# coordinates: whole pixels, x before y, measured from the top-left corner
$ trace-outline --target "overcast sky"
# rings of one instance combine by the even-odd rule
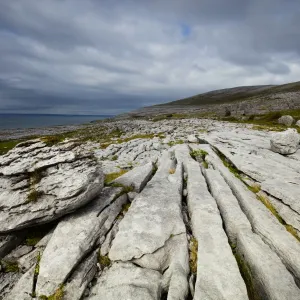
[[[174,100],[215,89],[245,85],[279,84],[300,80],[300,0],[128,0],[0,0],[0,113],[46,113],[79,114],[115,114],[141,107]]]

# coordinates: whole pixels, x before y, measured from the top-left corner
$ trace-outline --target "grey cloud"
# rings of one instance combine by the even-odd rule
[[[85,0],[44,0],[0,1],[0,112],[77,113],[98,114],[127,111],[139,107],[173,100],[214,89],[247,84],[264,84],[281,83],[298,80],[300,75],[300,20],[299,16],[300,4],[298,0],[227,0],[205,0],[201,1],[191,0],[138,1],[130,0]]]

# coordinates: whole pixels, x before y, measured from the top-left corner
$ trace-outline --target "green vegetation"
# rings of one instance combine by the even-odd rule
[[[110,173],[105,175],[105,177],[104,181],[105,185],[107,185],[117,178],[123,175],[129,171],[122,169],[118,172],[116,172]]]
[[[30,178],[29,179],[30,183],[34,185],[38,183],[39,183],[43,176],[43,173],[41,169],[38,169],[36,170],[30,174]]]
[[[111,261],[107,255],[104,256],[100,254],[100,250],[99,252],[98,261],[102,269],[106,268],[104,267],[109,267],[111,263]]]
[[[118,158],[118,156],[117,155],[113,155],[111,159],[112,161],[116,161]]]
[[[121,187],[122,189],[122,191],[120,195],[118,195],[118,197],[122,194],[128,193],[133,191],[134,189],[134,187],[130,186],[126,186],[122,184],[118,183],[112,183],[107,185],[110,185],[108,186],[115,187]]]
[[[278,86],[258,86],[238,87],[220,90],[210,92],[197,95],[190,97],[167,103],[156,106],[200,106],[217,104],[226,103],[232,103],[240,101],[257,99],[259,98],[265,101],[271,100],[271,96],[277,95],[275,93],[292,92],[296,92],[300,91],[300,82],[296,82]]]
[[[41,237],[28,237],[27,239],[26,237],[25,244],[28,246],[35,246],[41,239]]]
[[[205,160],[206,155],[207,155],[209,154],[205,151],[201,149],[197,149],[199,150],[194,150],[190,151],[190,154],[193,159],[198,160],[196,159],[200,157],[203,160]]]
[[[39,266],[41,258],[40,252],[38,252],[37,259],[37,261],[34,272],[34,276],[36,277],[36,280],[39,273],[40,267],[41,266]]]
[[[6,141],[0,141],[0,155],[4,155],[5,154],[10,150],[14,148],[18,143],[23,142],[20,140],[10,140]]]
[[[5,273],[11,273],[9,272],[15,273],[19,272],[19,268],[18,263],[14,261],[10,261],[2,260],[1,263],[2,268]]]
[[[179,144],[184,144],[184,141],[182,140],[174,140],[176,141],[172,141],[168,142],[168,145],[172,147],[173,146]]]
[[[126,213],[129,209],[131,205],[131,203],[125,203],[127,204],[123,204],[121,212],[124,213]]]
[[[293,116],[296,120],[300,119],[300,109],[295,109],[297,110],[289,110],[273,112],[270,112],[266,114],[256,115],[252,115],[248,117],[250,118],[243,120],[241,120],[235,117],[231,117],[219,118],[220,120],[233,122],[236,123],[252,124],[253,126],[252,128],[255,130],[279,131],[284,131],[288,127],[282,124],[278,124],[278,120],[281,116],[285,115],[289,115]],[[291,127],[297,129],[298,132],[300,132],[300,128],[295,126],[296,125],[292,125]]]
[[[279,214],[276,209],[271,203],[268,198],[262,195],[257,195],[257,199],[261,201],[269,210],[277,219],[284,227],[285,225],[286,230],[291,234],[300,242],[300,238],[298,234],[296,229],[293,226],[286,223]]]
[[[233,164],[228,161],[226,157],[222,153],[218,151],[218,154],[224,165],[228,168],[231,173],[235,175],[235,177],[239,178],[240,180],[241,178],[241,173]]]
[[[190,248],[190,254],[189,261],[190,269],[193,274],[196,274],[197,272],[197,263],[198,245],[198,241],[193,237],[192,236],[190,243],[191,243]]]
[[[48,146],[52,146],[61,142],[65,139],[63,135],[55,135],[51,136],[45,136],[40,139]]]
[[[245,282],[249,298],[249,299],[254,300],[261,300],[261,299],[256,293],[254,287],[253,276],[250,268],[244,259],[237,253],[236,252],[234,248],[233,251],[233,252],[239,267],[240,271],[241,274]]]
[[[247,188],[251,191],[256,194],[257,193],[261,190],[261,186],[260,185],[255,183],[256,184],[251,185],[253,186],[247,185]]]
[[[33,187],[27,196],[27,201],[25,202],[29,203],[32,202],[36,202],[44,193],[42,191],[38,191]]]
[[[64,296],[64,286],[62,283],[59,288],[56,290],[54,294],[48,297],[44,295],[39,296],[39,299],[42,300],[63,300]]]

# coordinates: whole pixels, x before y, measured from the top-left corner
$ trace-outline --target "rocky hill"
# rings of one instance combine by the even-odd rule
[[[130,113],[122,115],[122,117],[153,117],[161,115],[165,115],[176,114],[192,116],[241,116],[260,115],[275,111],[300,109],[300,82],[296,82],[283,85],[275,86],[258,86],[240,87],[218,90],[167,103],[139,109]]]
[[[62,135],[24,141],[0,157],[0,299],[11,300],[47,299],[52,300],[121,300],[201,300],[205,299],[222,300],[269,300],[300,300],[300,164],[299,135],[295,129],[281,132],[259,131],[249,124],[239,124],[201,119],[184,119],[153,122],[144,120],[114,120],[86,126],[83,130]]]

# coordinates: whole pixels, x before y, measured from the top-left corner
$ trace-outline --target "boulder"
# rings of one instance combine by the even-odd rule
[[[283,116],[278,119],[278,123],[281,124],[288,126],[291,126],[293,124],[294,120],[295,119],[291,116],[289,115],[285,115]]]
[[[287,154],[292,154],[296,152],[298,148],[300,137],[296,129],[289,129],[283,132],[274,133],[270,141],[272,151],[275,152],[286,155]]]
[[[104,178],[101,168],[89,151],[85,149],[82,145],[71,142],[61,143],[51,147],[38,140],[18,144],[15,149],[0,157],[0,233],[4,233],[52,221],[86,204],[97,196],[102,190]]]
[[[298,120],[295,125],[299,127],[300,127],[300,120]]]
[[[199,142],[196,136],[194,135],[189,135],[187,138],[189,143],[198,143]]]

